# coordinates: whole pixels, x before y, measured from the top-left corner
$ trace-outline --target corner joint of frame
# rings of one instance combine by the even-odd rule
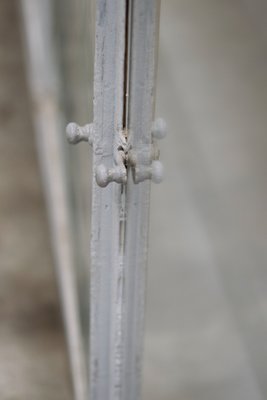
[[[159,159],[160,152],[157,144],[157,140],[164,138],[167,132],[167,127],[166,123],[162,118],[158,118],[152,123],[151,138],[151,144],[145,144],[141,143],[137,149],[132,149],[127,140],[127,135],[122,131],[116,133],[113,154],[113,166],[109,168],[105,164],[101,163],[96,167],[95,178],[98,185],[103,188],[107,186],[111,182],[115,182],[119,184],[127,184],[127,168],[132,169],[133,181],[137,184],[146,180],[151,180],[155,183],[160,183],[163,179],[163,166]],[[80,127],[77,123],[71,122],[66,126],[66,132],[69,143],[76,144],[82,141],[86,141],[93,146],[94,136],[94,124],[90,123]]]

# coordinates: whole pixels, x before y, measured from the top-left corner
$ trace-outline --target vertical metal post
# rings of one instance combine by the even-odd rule
[[[90,304],[91,308],[90,329],[90,391],[92,400],[110,400],[121,399],[121,387],[122,383],[121,374],[123,359],[122,350],[123,292],[124,280],[123,273],[122,244],[120,238],[122,234],[121,218],[124,212],[123,207],[122,185],[115,183],[110,183],[105,189],[98,186],[93,178],[92,227],[91,252],[91,291]],[[124,76],[126,0],[97,0],[96,5],[96,22],[94,104],[94,114],[93,169],[95,177],[100,164],[112,169],[114,162],[114,152],[118,143],[118,138],[123,130]]]
[[[129,171],[127,185],[126,213],[127,217],[125,241],[125,279],[124,352],[123,400],[135,400],[140,399],[144,325],[146,278],[146,268],[148,248],[149,209],[150,195],[150,179],[136,184],[132,175]],[[146,168],[151,162],[149,155],[151,154],[152,132],[154,113],[155,81],[158,32],[159,24],[159,1],[153,0],[133,0],[131,14],[131,46],[129,65],[129,94],[128,117],[128,138],[130,153],[135,155],[139,170]]]
[[[90,390],[92,400],[136,400],[140,397],[145,291],[150,181],[137,183],[135,174],[138,168],[141,172],[151,167],[152,126],[154,103],[155,58],[158,23],[159,2],[154,0],[98,0],[96,4],[96,38],[95,63],[93,143],[94,156],[93,161],[94,171],[93,192],[91,253],[92,257],[91,274],[91,287]],[[104,188],[98,187],[96,180],[103,186],[107,184],[108,168],[115,177],[114,167],[118,154],[122,148],[127,151],[128,163],[124,159],[127,170],[127,184],[112,182]]]

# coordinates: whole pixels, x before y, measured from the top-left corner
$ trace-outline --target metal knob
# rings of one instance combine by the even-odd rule
[[[73,122],[72,122],[67,125],[66,129],[66,133],[68,141],[72,144],[76,144],[82,141],[86,141],[90,144],[92,144],[93,138],[93,124],[87,124],[83,126],[79,126],[79,125]]]
[[[96,180],[97,184],[101,187],[106,187],[110,182],[114,182],[124,184],[126,184],[127,180],[127,172],[125,167],[123,166],[118,165],[108,169],[105,165],[101,164],[96,168]]]

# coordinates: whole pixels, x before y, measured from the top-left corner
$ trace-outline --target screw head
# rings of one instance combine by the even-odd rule
[[[91,136],[92,130],[92,124],[88,124],[83,127],[82,127],[77,124],[73,122],[72,122],[67,125],[66,129],[66,133],[68,141],[72,144],[76,144],[82,141],[89,141],[90,145],[92,142],[92,134]]]
[[[158,184],[162,182],[164,173],[164,169],[162,164],[160,161],[156,160],[154,161],[153,161],[151,165],[152,171],[151,178],[154,183]]]
[[[96,169],[96,180],[97,184],[101,187],[105,187],[108,185],[109,181],[108,171],[106,167],[102,164],[100,164]]]
[[[79,140],[80,137],[79,132],[79,127],[76,123],[72,122],[67,125],[66,130],[67,140],[68,138],[69,143],[74,144],[76,144]]]

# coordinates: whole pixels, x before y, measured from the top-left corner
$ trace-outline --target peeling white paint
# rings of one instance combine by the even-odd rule
[[[147,248],[150,180],[138,184],[134,183],[131,168],[127,169],[127,184],[110,183],[104,188],[99,187],[95,179],[93,183],[92,234],[91,250],[92,254],[91,281],[91,293],[90,386],[91,400],[135,400],[140,399],[143,332],[144,319]],[[94,105],[94,176],[98,174],[101,164],[112,171],[116,162],[114,152],[118,147],[122,132],[129,134],[127,146],[135,154],[149,154],[145,167],[151,168],[152,125],[154,110],[154,90],[159,2],[154,0],[97,0]],[[125,65],[125,55],[128,61]]]

